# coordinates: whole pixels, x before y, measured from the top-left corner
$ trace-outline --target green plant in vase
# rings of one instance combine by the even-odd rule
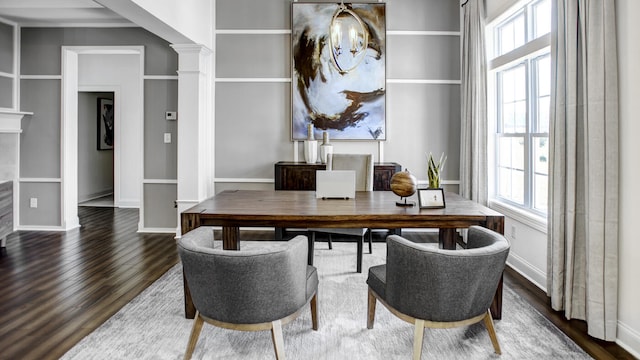
[[[429,187],[433,189],[440,188],[440,181],[441,173],[443,169],[446,162],[447,158],[443,152],[438,162],[436,163],[431,153],[430,152],[427,158],[428,166],[427,173],[428,177]]]

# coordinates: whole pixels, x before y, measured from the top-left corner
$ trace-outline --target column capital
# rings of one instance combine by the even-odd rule
[[[198,72],[202,72],[209,68],[208,60],[212,53],[212,50],[205,46],[200,44],[171,44],[170,46],[179,54],[178,69],[178,73],[182,72],[184,73],[197,71]]]

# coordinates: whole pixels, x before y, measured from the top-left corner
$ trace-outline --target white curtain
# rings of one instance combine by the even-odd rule
[[[459,193],[464,197],[485,205],[487,201],[487,96],[487,60],[485,55],[484,18],[484,0],[468,0],[463,6],[462,60],[461,93],[461,137],[460,160],[460,182]]]
[[[552,77],[556,81],[551,96],[548,256],[547,290],[554,310],[564,310],[566,318],[587,320],[589,335],[609,341],[616,340],[618,272],[618,99],[615,11],[615,0],[554,0],[551,49],[553,66]]]

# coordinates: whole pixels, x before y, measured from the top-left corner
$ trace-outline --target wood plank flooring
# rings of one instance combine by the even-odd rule
[[[18,232],[11,235],[0,259],[0,359],[57,359],[81,339],[100,325],[159,277],[178,261],[174,237],[169,234],[137,234],[138,209],[124,209],[79,207],[81,228],[67,232]]]
[[[66,232],[17,232],[10,236],[0,258],[0,359],[57,359],[81,339],[100,325],[170,268],[178,261],[174,237],[167,234],[137,234],[138,210],[132,209],[79,207],[79,212],[82,228]],[[596,359],[635,359],[614,343],[593,340],[586,333],[586,325],[580,321],[566,321],[562,314],[551,310],[545,294],[514,271],[509,269],[505,273],[505,285],[513,288]],[[251,238],[266,239],[273,237],[273,232],[263,231],[250,233]],[[405,232],[404,236],[422,242],[426,235]],[[384,242],[384,234],[376,234],[375,240]]]

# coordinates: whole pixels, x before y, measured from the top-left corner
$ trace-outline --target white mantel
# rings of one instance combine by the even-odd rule
[[[20,133],[22,132],[21,123],[22,118],[26,115],[32,115],[32,113],[22,112],[16,112],[0,110],[0,150],[0,180],[12,180],[15,182],[18,180],[19,168]]]
[[[22,118],[26,115],[33,115],[33,113],[27,112],[17,112],[0,110],[0,133],[22,133],[21,124]]]

